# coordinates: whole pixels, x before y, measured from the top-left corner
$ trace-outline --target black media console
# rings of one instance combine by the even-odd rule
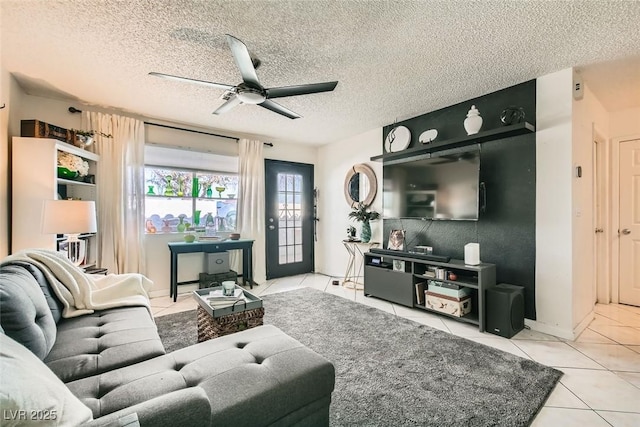
[[[478,325],[480,331],[485,332],[485,291],[496,285],[496,268],[494,264],[482,263],[478,265],[465,265],[463,260],[450,259],[436,256],[381,249],[372,249],[364,255],[364,294],[406,306],[440,314],[460,321]],[[428,307],[424,299],[420,298],[428,286],[431,280],[455,289],[466,288],[466,293],[470,295],[471,305],[471,312],[460,317],[443,313]],[[448,278],[434,278],[431,271],[436,268],[444,269],[448,273],[454,273],[455,281]]]

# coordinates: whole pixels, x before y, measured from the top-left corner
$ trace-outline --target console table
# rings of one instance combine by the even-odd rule
[[[349,254],[349,258],[343,282],[343,286],[351,288],[352,287],[345,284],[349,283],[353,283],[353,289],[362,289],[364,288],[357,285],[362,283],[357,280],[361,277],[364,278],[362,273],[364,261],[364,253],[371,249],[379,246],[379,242],[369,242],[365,243],[360,241],[343,240],[343,244]],[[363,253],[363,248],[365,249]]]
[[[168,246],[171,253],[170,274],[170,297],[173,297],[174,303],[177,299],[177,289],[178,285],[200,283],[196,280],[179,282],[177,281],[178,265],[178,255],[186,253],[195,253],[199,252],[206,253],[213,253],[222,252],[230,250],[242,250],[243,257],[242,266],[242,276],[244,284],[249,283],[251,290],[253,287],[252,249],[254,240],[246,239],[241,239],[237,240],[215,241],[208,242],[200,241],[191,243],[183,242],[169,242]]]

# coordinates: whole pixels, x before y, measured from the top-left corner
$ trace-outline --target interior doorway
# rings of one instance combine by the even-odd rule
[[[640,139],[620,140],[619,147],[618,177],[619,189],[618,212],[618,281],[619,303],[640,306]]]
[[[598,302],[605,304],[611,303],[610,278],[610,253],[608,243],[610,238],[609,215],[609,198],[608,185],[609,181],[608,152],[606,140],[593,128],[593,190],[594,210],[593,214],[594,236],[594,273],[595,279],[593,283],[594,287],[594,304]]]
[[[313,180],[314,170],[313,165],[273,160],[266,160],[265,164],[266,262],[266,278],[270,279],[313,272],[314,266],[314,244],[313,240],[314,230],[313,193],[314,184]]]

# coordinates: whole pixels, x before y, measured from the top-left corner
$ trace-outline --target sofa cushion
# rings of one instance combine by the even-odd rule
[[[93,419],[91,411],[76,398],[62,382],[47,368],[45,364],[26,348],[7,336],[0,334],[0,371],[2,375],[2,387],[0,391],[0,406],[3,412],[2,425],[12,426],[17,425],[60,426],[67,425],[72,426],[81,425]]]
[[[41,359],[45,358],[52,348],[56,339],[56,323],[42,291],[34,276],[20,265],[3,265],[0,269],[0,313],[0,324],[7,335],[30,350]]]
[[[55,322],[57,323],[62,317],[63,304],[58,298],[49,281],[38,267],[29,262],[23,261],[11,261],[8,265],[15,265],[23,268],[35,278],[42,292],[49,307]]]
[[[201,387],[208,395],[212,411],[212,425],[228,425],[241,426],[270,425],[304,407],[314,407],[316,402],[327,402],[334,387],[335,375],[333,364],[272,325],[265,325],[200,343],[135,365],[107,372],[103,374],[67,383],[70,390],[99,417],[126,407],[149,400],[166,393],[190,387]]]
[[[160,340],[155,323],[146,307],[124,307],[99,311],[78,317],[62,319],[58,324],[57,340],[45,360],[50,369],[65,382],[71,381],[125,366],[165,354],[164,348]]]

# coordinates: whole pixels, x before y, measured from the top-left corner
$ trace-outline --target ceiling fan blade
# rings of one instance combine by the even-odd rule
[[[266,89],[266,94],[268,99],[292,96],[309,94],[333,91],[337,85],[339,81],[328,82],[311,84],[300,85],[270,88]]]
[[[237,66],[242,76],[244,82],[249,85],[254,87],[261,88],[256,72],[253,61],[245,44],[241,41],[233,36],[226,34],[228,43],[234,57]]]
[[[257,105],[267,109],[280,114],[291,119],[296,119],[301,117],[301,116],[277,103],[272,101],[266,100],[261,103]]]
[[[194,83],[216,88],[225,90],[229,90],[234,88],[234,86],[230,85],[199,80],[182,77],[160,73],[154,72],[149,72],[149,75],[177,81]]]
[[[219,115],[224,113],[230,110],[241,103],[240,99],[237,95],[233,95],[223,104],[214,111],[213,114]]]

